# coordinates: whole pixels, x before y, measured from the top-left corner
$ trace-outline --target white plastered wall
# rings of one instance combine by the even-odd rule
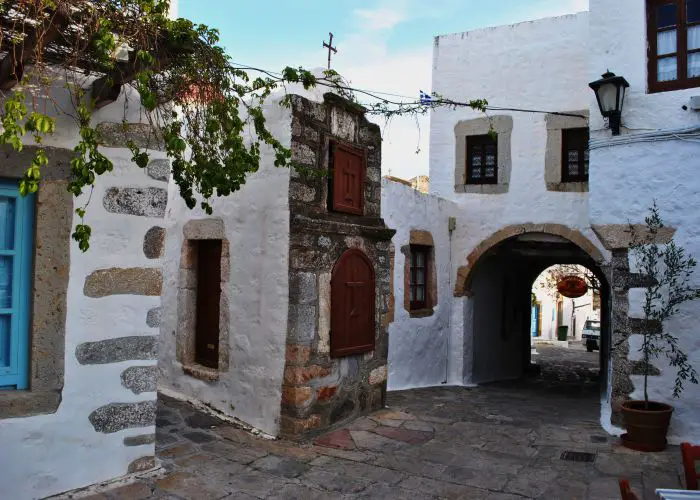
[[[433,71],[433,90],[446,98],[460,101],[485,97],[491,105],[559,112],[573,112],[589,108],[588,67],[588,13],[578,14],[436,37],[434,44]],[[579,230],[592,242],[599,243],[589,224],[588,193],[547,191],[545,183],[545,161],[547,134],[544,114],[491,111],[490,115],[510,115],[513,120],[511,143],[512,170],[507,194],[455,193],[456,142],[455,126],[461,121],[485,116],[466,107],[456,109],[435,109],[431,115],[430,163],[431,193],[453,201],[457,206],[457,227],[452,240],[452,277],[456,276],[458,267],[466,264],[466,258],[479,243],[507,226],[530,223],[555,223]],[[463,342],[465,369],[462,379],[465,384],[470,382],[472,334],[470,321],[466,321],[462,339],[459,329],[453,324],[451,344]],[[467,298],[465,307],[458,307],[453,317],[473,315],[472,298]]]
[[[126,148],[105,148],[101,151],[114,162],[114,171],[98,178],[85,222],[93,228],[89,251],[83,254],[73,241],[70,248],[70,265],[65,332],[65,376],[61,402],[55,414],[0,420],[0,441],[3,450],[0,454],[0,497],[15,500],[36,499],[125,475],[128,465],[137,458],[154,454],[154,444],[128,447],[123,444],[124,437],[155,432],[155,427],[134,428],[108,434],[96,431],[88,419],[90,413],[99,407],[115,402],[128,403],[156,399],[153,391],[137,394],[122,386],[120,375],[129,366],[154,365],[156,361],[133,361],[96,365],[79,365],[75,355],[78,344],[125,336],[156,335],[159,331],[146,325],[146,311],[160,305],[160,298],[131,295],[117,295],[99,298],[89,298],[82,295],[85,278],[95,270],[116,267],[158,267],[160,260],[148,260],[143,253],[143,238],[148,229],[161,223],[162,219],[122,215],[107,212],[101,203],[107,188],[114,186],[165,186],[148,177],[146,172],[131,163],[131,154]],[[58,121],[56,134],[45,141],[45,145],[72,149],[78,141],[76,123],[61,117]],[[93,125],[102,122],[121,122],[124,118],[124,102],[120,100],[93,113]],[[136,123],[142,119],[137,99],[132,95],[125,120]],[[57,84],[52,96],[66,109],[71,109],[61,86]],[[77,207],[85,203],[91,193],[87,191],[73,203]],[[73,226],[80,221],[74,215]],[[152,157],[157,158],[159,153],[153,152]]]
[[[284,366],[287,326],[288,284],[289,211],[288,204],[289,170],[274,167],[274,153],[265,148],[262,153],[260,170],[249,176],[244,186],[230,196],[213,199],[213,213],[210,217],[199,208],[191,210],[186,207],[175,184],[171,182],[169,188],[169,208],[166,220],[167,231],[164,270],[163,313],[161,326],[159,386],[208,405],[273,435],[278,433],[282,376]],[[229,280],[226,284],[229,302],[229,367],[216,382],[206,382],[184,373],[176,357],[176,334],[178,330],[178,292],[180,261],[184,241],[183,227],[188,220],[223,218],[225,235],[228,241],[231,260]],[[268,125],[275,136],[288,146],[291,140],[291,119],[288,112],[278,107],[268,112]]]
[[[430,195],[423,194],[409,186],[384,178],[382,182],[382,217],[387,225],[397,231],[392,240],[395,250],[393,277],[395,302],[394,309],[394,322],[389,325],[389,366],[388,389],[393,390],[440,385],[447,382],[450,346],[450,323],[452,296],[450,270],[450,237],[448,229],[448,218],[453,214],[454,206],[452,202]],[[431,316],[411,318],[404,305],[404,277],[406,256],[401,252],[401,247],[409,245],[411,229],[431,232],[434,243],[434,255],[438,301]]]
[[[669,140],[661,142],[645,142],[594,149],[591,153],[591,219],[593,224],[626,224],[629,220],[641,224],[653,199],[657,200],[665,225],[677,228],[675,241],[696,257],[700,256],[700,203],[698,197],[698,159],[700,143],[691,141]],[[591,18],[590,39],[596,41],[591,47],[590,81],[596,79],[607,69],[625,77],[630,84],[622,115],[623,136],[631,137],[652,130],[669,130],[700,125],[700,113],[682,108],[692,96],[700,95],[700,88],[651,94],[647,93],[647,59],[645,3],[634,0],[590,0]],[[662,371],[661,376],[650,378],[649,398],[671,403],[675,408],[669,433],[669,442],[700,441],[700,387],[691,384],[678,400],[671,399],[675,371],[660,359],[653,363]],[[700,369],[700,337],[697,326],[700,322],[700,301],[683,305],[680,313],[667,324],[668,330],[679,336],[680,347],[685,350],[696,369]],[[590,103],[592,140],[609,139],[609,135],[593,98]],[[630,294],[630,316],[641,316],[642,289],[631,289]],[[642,398],[643,377],[633,376],[634,392],[632,398]],[[630,358],[638,359],[639,337],[630,339]],[[696,274],[693,283],[700,286],[700,275]]]

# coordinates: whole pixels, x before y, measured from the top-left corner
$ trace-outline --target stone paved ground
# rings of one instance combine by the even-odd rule
[[[646,454],[625,450],[598,426],[598,390],[594,384],[586,384],[577,391],[562,391],[562,379],[539,376],[515,382],[491,384],[474,389],[445,387],[389,393],[387,409],[332,432],[308,444],[260,440],[235,427],[199,413],[187,404],[161,398],[158,421],[158,453],[167,473],[93,496],[90,500],[145,499],[329,499],[460,499],[521,500],[527,498],[554,499],[619,499],[617,478],[627,476],[640,498],[653,499],[655,487],[680,487],[680,454],[677,446],[658,454]],[[593,464],[560,460],[563,450],[595,453]]]
[[[537,380],[531,380],[531,384],[538,383],[548,384],[550,390],[560,390],[564,392],[575,392],[586,391],[597,388],[599,375],[599,363],[600,353],[596,351],[588,353],[579,341],[571,341],[568,348],[557,347],[545,344],[539,344],[536,349],[538,353],[532,357],[534,362],[541,368],[541,373]]]

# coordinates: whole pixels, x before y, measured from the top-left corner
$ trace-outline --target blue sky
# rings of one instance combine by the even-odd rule
[[[320,46],[330,30],[335,34],[334,43],[339,49],[332,66],[355,86],[407,95],[417,95],[420,89],[430,91],[432,36],[588,10],[588,0],[268,0],[179,0],[179,16],[220,29],[222,44],[236,62],[278,71],[288,65],[312,68],[326,66],[327,52]],[[420,119],[420,133],[413,119],[395,120],[384,129],[383,173],[406,178],[428,173],[428,119]],[[416,154],[418,144],[421,152]]]

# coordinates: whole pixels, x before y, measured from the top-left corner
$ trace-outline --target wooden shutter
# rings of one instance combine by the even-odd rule
[[[498,180],[498,160],[497,141],[488,135],[481,135],[479,136],[471,136],[466,138],[467,148],[466,184],[497,184]]]
[[[213,368],[218,368],[219,350],[219,323],[221,284],[221,262],[222,240],[199,240],[197,244],[197,257],[198,261],[197,274],[196,324],[195,339],[195,361],[202,365]]]
[[[0,389],[29,389],[29,348],[31,304],[33,242],[35,195],[20,196],[17,181],[0,182]]]
[[[364,253],[359,250],[352,249],[345,252],[340,258],[334,267],[331,281],[331,357],[337,357],[372,351],[375,345],[375,276],[373,266]]]
[[[562,129],[562,182],[588,182],[589,151],[589,133],[588,128]]]
[[[430,247],[418,245],[410,245],[411,261],[409,283],[410,304],[409,306],[411,310],[419,310],[427,308],[429,303],[428,298],[428,266],[430,251]]]
[[[363,214],[365,169],[365,156],[363,151],[335,143],[332,148],[333,159],[332,194],[332,210],[359,215]]]

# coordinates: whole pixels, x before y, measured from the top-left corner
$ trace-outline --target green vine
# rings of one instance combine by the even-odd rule
[[[3,131],[0,135],[0,144],[10,144],[15,151],[21,152],[24,146],[22,139],[25,134],[30,134],[37,145],[41,145],[45,136],[55,133],[55,120],[46,115],[34,111],[30,113],[25,103],[26,97],[22,92],[15,92],[6,99],[3,108],[2,123]],[[48,164],[48,158],[43,148],[38,148],[19,183],[19,189],[22,196],[37,192],[41,177],[41,168]]]

